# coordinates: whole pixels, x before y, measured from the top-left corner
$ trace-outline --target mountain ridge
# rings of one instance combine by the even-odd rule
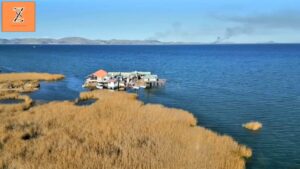
[[[213,42],[209,43],[193,42],[165,42],[157,40],[137,40],[115,39],[106,40],[96,39],[91,39],[80,37],[64,37],[62,38],[14,38],[10,39],[4,38],[0,38],[0,45],[228,45],[226,44],[231,45],[236,44],[234,45],[245,44],[300,44],[298,43],[280,43],[272,41],[265,42],[249,43],[241,43],[227,42],[217,43]]]
[[[156,40],[122,40],[118,39],[104,40],[97,39],[95,40],[79,37],[65,37],[63,38],[56,39],[52,38],[22,38],[8,39],[0,38],[0,44],[46,44],[44,45],[51,44],[77,44],[96,45],[121,45],[140,44],[149,44],[153,45],[158,44],[173,44],[176,42],[163,42]]]

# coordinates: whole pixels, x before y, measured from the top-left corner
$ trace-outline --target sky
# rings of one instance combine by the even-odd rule
[[[87,1],[79,0],[36,0],[36,32],[32,33],[6,33],[0,32],[0,38],[51,38],[74,37],[82,37],[92,39],[101,39],[105,40],[116,39],[139,40],[157,40],[171,42],[228,43],[226,42],[239,43],[261,43],[265,42],[300,43],[300,0],[91,0]]]

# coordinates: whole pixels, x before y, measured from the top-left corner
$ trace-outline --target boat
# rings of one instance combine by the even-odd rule
[[[97,83],[96,86],[97,89],[103,89],[104,88],[102,83]]]
[[[108,88],[111,89],[116,89],[118,87],[118,83],[116,79],[112,79],[108,81]]]
[[[138,86],[134,86],[131,88],[137,90],[141,87]]]

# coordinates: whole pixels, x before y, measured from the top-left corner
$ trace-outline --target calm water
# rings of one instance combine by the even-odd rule
[[[111,71],[131,71],[135,70],[150,71],[168,80],[164,88],[145,91],[139,91],[140,99],[146,102],[159,103],[172,107],[182,108],[191,112],[197,117],[199,124],[222,134],[227,134],[232,136],[238,141],[251,147],[254,151],[254,155],[247,165],[247,169],[300,169],[300,45],[205,45],[201,46],[35,46],[0,46],[0,69],[5,72],[14,71],[62,73],[66,75],[66,79],[56,83],[42,83],[41,90],[31,95],[34,99],[42,101],[70,99],[74,100],[82,90],[81,86],[85,76],[101,68]],[[258,132],[250,132],[243,129],[240,125],[251,120],[257,120],[263,123],[263,129]]]

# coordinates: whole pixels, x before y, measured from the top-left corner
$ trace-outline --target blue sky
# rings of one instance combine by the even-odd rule
[[[220,42],[250,43],[275,41],[276,42],[300,42],[300,0],[194,0],[92,0],[86,1],[72,0],[36,0],[37,10],[37,24],[35,33],[0,33],[0,38],[26,38],[30,37],[57,38],[73,36],[83,37],[93,39],[137,39],[141,40],[150,39],[154,39],[166,41],[201,42],[205,43]]]

